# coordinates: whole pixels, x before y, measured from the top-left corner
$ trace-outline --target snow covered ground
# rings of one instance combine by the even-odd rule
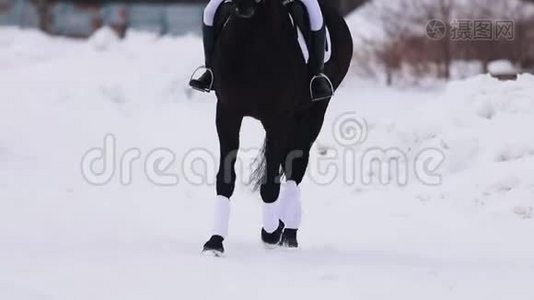
[[[218,145],[214,123],[214,96],[192,93],[186,85],[190,73],[202,60],[200,42],[196,37],[160,38],[141,33],[132,33],[120,43],[103,30],[87,42],[46,37],[36,32],[3,27],[0,31],[0,299],[417,299],[534,299],[534,134],[534,76],[522,75],[517,82],[499,82],[484,75],[431,90],[389,89],[349,76],[329,110],[325,127],[313,154],[310,176],[303,184],[304,220],[300,235],[301,249],[296,251],[266,250],[259,243],[261,201],[246,184],[240,184],[234,196],[230,236],[226,242],[227,257],[216,259],[199,255],[200,248],[209,236],[211,201],[214,197],[213,176]],[[95,147],[103,147],[105,136],[111,134],[115,143],[116,160],[108,161],[105,170],[115,170],[107,184],[95,186],[82,170],[82,157]],[[398,158],[400,171],[384,175],[367,164],[365,158],[374,155]],[[264,135],[256,121],[247,120],[242,131],[243,149],[260,146]],[[153,165],[154,154],[175,155],[169,170],[149,173],[144,168]],[[127,153],[139,154],[130,171],[121,169],[120,158]],[[383,175],[383,183],[371,180]]]

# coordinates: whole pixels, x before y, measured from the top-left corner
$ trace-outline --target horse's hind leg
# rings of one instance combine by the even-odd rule
[[[215,200],[214,219],[211,239],[204,245],[204,251],[210,252],[219,255],[224,252],[223,243],[224,238],[227,237],[230,211],[230,200],[235,188],[236,175],[234,167],[236,162],[239,145],[239,133],[243,116],[230,109],[225,108],[222,104],[218,103],[217,110],[216,123],[220,146],[220,159],[219,170],[217,176],[217,196]]]
[[[279,243],[283,228],[283,224],[280,221],[279,214],[278,199],[280,191],[280,187],[281,167],[288,141],[289,133],[289,127],[291,123],[291,118],[277,116],[276,120],[262,121],[266,131],[265,156],[265,172],[262,184],[260,190],[263,201],[263,218],[262,239],[265,244],[269,246],[273,246]]]

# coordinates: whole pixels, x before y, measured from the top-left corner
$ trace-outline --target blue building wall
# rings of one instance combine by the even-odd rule
[[[33,5],[29,1],[23,0],[0,0],[0,25],[14,25],[24,27],[38,27],[38,16],[37,11]]]
[[[203,4],[149,4],[144,3],[128,4],[108,4],[84,6],[70,2],[58,2],[51,7],[50,33],[62,35],[83,37],[91,35],[96,29],[103,25],[122,25],[137,30],[149,31],[161,34],[181,35],[193,32],[200,33],[200,26],[202,19]],[[0,25],[10,25],[15,26],[37,28],[39,23],[37,11],[30,0],[0,0]]]

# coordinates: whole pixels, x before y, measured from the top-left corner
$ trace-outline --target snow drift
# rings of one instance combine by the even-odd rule
[[[190,73],[202,60],[201,41],[195,36],[172,38],[131,31],[121,42],[104,29],[87,42],[48,37],[33,31],[2,27],[0,37],[0,299],[172,299],[181,298],[264,299],[282,298],[399,299],[532,299],[534,292],[531,282],[534,272],[533,214],[534,200],[534,111],[534,76],[522,74],[517,81],[501,82],[485,75],[449,84],[445,89],[423,90],[388,89],[356,78],[348,78],[328,111],[326,123],[313,154],[311,171],[320,171],[325,158],[333,161],[340,172],[327,184],[312,176],[303,183],[304,223],[300,233],[302,248],[298,252],[265,251],[259,244],[260,201],[245,185],[240,185],[234,197],[227,259],[211,260],[198,256],[202,244],[209,235],[210,205],[214,192],[213,182],[195,182],[204,171],[212,179],[218,147],[214,123],[214,96],[192,93],[186,86]],[[413,176],[404,184],[366,184],[359,178],[348,183],[341,173],[351,166],[339,156],[348,152],[357,160],[373,149],[397,149],[409,167],[425,148],[443,154],[444,160],[433,172],[441,181],[430,186]],[[103,147],[104,135],[114,136],[116,158],[135,148],[141,157],[133,163],[128,184],[124,184],[119,161],[110,162],[117,171],[106,186],[94,186],[85,180],[80,169],[82,157],[91,149]],[[146,178],[145,161],[158,149],[171,150],[176,162],[166,171],[177,175],[177,184],[157,185]],[[260,146],[264,134],[256,121],[246,120],[242,133],[243,149]],[[348,113],[362,131],[356,143],[342,143],[337,127]],[[184,160],[192,152],[203,158],[207,168]],[[363,175],[375,176],[370,168]]]

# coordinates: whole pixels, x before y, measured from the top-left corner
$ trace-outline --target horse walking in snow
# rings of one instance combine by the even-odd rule
[[[230,209],[230,199],[234,191],[236,176],[234,168],[239,147],[239,133],[243,117],[248,116],[260,120],[266,132],[263,153],[263,162],[255,173],[263,203],[263,226],[260,239],[268,246],[298,247],[297,233],[301,219],[301,206],[299,185],[305,174],[309,159],[310,150],[321,129],[330,98],[313,101],[309,67],[316,62],[307,61],[305,43],[310,50],[313,42],[310,38],[310,24],[305,7],[298,1],[266,0],[234,0],[221,5],[217,12],[214,25],[217,37],[213,51],[211,71],[217,99],[216,125],[220,144],[220,163],[217,178],[214,224],[211,238],[204,246],[204,251],[220,255],[224,252],[223,241],[227,237]],[[342,17],[321,1],[320,6],[329,39],[322,45],[328,54],[324,67],[324,75],[330,79],[332,90],[337,89],[347,73],[353,53],[350,31]],[[282,176],[286,181],[281,192]]]

